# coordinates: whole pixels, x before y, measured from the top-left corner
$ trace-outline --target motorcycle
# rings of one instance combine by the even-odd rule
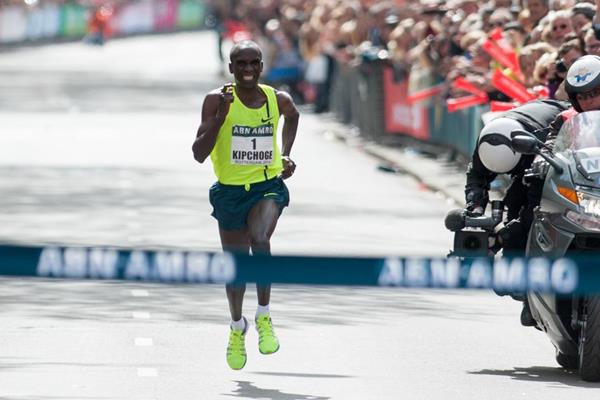
[[[526,179],[543,179],[540,205],[535,209],[533,222],[529,232],[526,255],[530,257],[544,257],[581,256],[600,252],[600,111],[592,111],[578,114],[564,123],[551,148],[526,131],[512,131],[512,148],[519,153],[538,155],[542,160],[535,162],[526,175]],[[528,292],[527,297],[537,329],[545,332],[556,349],[556,362],[566,369],[577,370],[584,381],[600,381],[600,294],[561,296],[552,293]]]

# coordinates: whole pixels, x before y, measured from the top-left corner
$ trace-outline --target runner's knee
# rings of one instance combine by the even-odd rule
[[[259,234],[253,235],[250,239],[250,241],[252,249],[259,248],[265,248],[270,246],[270,240],[267,235],[264,232]]]

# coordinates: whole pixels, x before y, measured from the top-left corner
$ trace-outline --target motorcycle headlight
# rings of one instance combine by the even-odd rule
[[[596,217],[600,217],[600,198],[594,197],[596,196],[591,196],[585,193],[577,192],[580,207],[585,214],[590,215]]]
[[[590,215],[580,213],[569,210],[565,215],[566,219],[575,224],[587,230],[595,231],[600,232],[600,218]]]

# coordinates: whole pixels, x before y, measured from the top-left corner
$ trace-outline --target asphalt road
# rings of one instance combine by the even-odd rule
[[[21,279],[2,279],[0,317],[0,399],[222,399],[234,397],[250,399],[374,399],[410,398],[479,399],[595,397],[599,393],[595,385],[585,384],[555,365],[551,343],[540,333],[518,324],[519,303],[486,292],[440,291],[330,287],[282,286],[274,288],[272,313],[283,348],[273,356],[262,356],[257,352],[255,331],[248,335],[249,362],[242,372],[229,371],[225,361],[228,315],[222,287]],[[205,32],[117,40],[100,49],[73,42],[0,54],[0,241],[8,243],[54,243],[219,250],[216,221],[209,216],[208,188],[214,179],[210,164],[200,165],[193,160],[190,148],[198,124],[202,100],[207,91],[221,83],[213,37]],[[284,212],[272,242],[274,254],[348,255],[352,256],[418,255],[445,256],[452,238],[443,226],[443,217],[450,206],[444,197],[428,191],[412,177],[378,171],[378,160],[335,139],[334,130],[345,129],[330,118],[303,112],[293,156],[299,166],[289,183],[292,204]],[[246,315],[253,316],[256,298],[251,287],[247,292]]]

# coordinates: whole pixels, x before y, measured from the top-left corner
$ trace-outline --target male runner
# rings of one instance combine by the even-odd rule
[[[270,255],[270,240],[282,210],[289,204],[289,192],[283,181],[293,175],[296,165],[289,157],[296,134],[299,117],[298,111],[289,94],[258,83],[263,67],[261,48],[255,43],[248,40],[235,44],[230,53],[229,70],[235,78],[235,84],[228,84],[209,93],[204,100],[202,112],[202,121],[192,148],[195,159],[201,163],[210,155],[218,181],[210,189],[209,195],[214,217],[218,220],[221,243],[224,251]],[[246,362],[245,337],[248,327],[248,321],[242,314],[242,308],[245,286],[226,285],[226,290],[231,316],[229,343],[227,349],[227,363],[233,370],[242,369]],[[259,351],[264,354],[271,354],[279,350],[279,342],[274,332],[269,312],[270,285],[257,285],[258,306],[255,319],[256,327],[259,334]],[[277,145],[277,131],[280,114],[284,117],[281,153]]]

